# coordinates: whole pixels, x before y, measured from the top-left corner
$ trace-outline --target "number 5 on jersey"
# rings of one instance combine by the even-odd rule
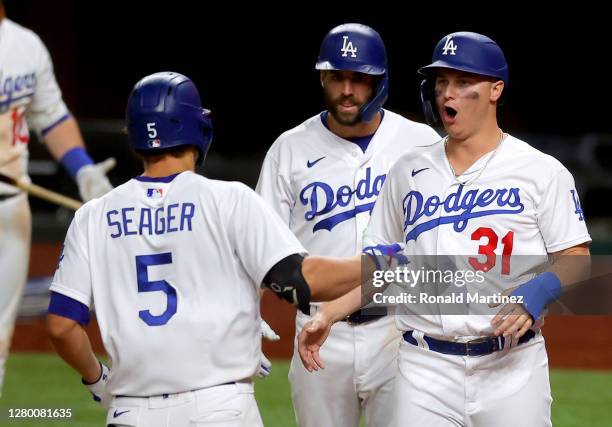
[[[152,315],[149,310],[143,310],[139,311],[139,316],[148,326],[159,326],[164,325],[177,313],[177,296],[176,289],[164,280],[150,281],[148,277],[148,267],[155,265],[163,265],[172,263],[172,253],[165,253],[136,256],[136,265],[138,292],[153,292],[160,291],[165,293],[167,298],[166,309],[161,315]]]

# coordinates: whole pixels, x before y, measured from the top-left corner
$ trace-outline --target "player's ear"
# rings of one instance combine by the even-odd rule
[[[492,83],[490,95],[490,101],[495,102],[497,102],[500,98],[504,89],[504,83],[501,79]]]
[[[324,82],[326,75],[327,71],[325,70],[321,70],[320,73],[320,81],[321,87],[325,88]]]

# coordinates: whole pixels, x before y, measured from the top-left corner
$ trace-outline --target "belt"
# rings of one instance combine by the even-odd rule
[[[340,320],[349,324],[357,325],[373,321],[378,320],[388,315],[387,307],[376,306],[374,307],[370,307],[356,311]],[[318,305],[310,305],[310,316],[314,316],[317,311],[318,311],[319,307]]]
[[[9,199],[21,193],[15,193],[13,194],[0,194],[0,202],[4,201],[5,200]]]
[[[504,336],[494,337],[486,337],[473,340],[466,342],[460,342],[440,340],[427,336],[422,336],[421,346],[418,339],[413,336],[413,331],[406,331],[403,335],[405,341],[411,344],[441,353],[452,355],[469,356],[484,356],[503,349],[505,341]],[[518,340],[518,344],[526,343],[537,335],[533,330],[529,330]]]
[[[388,312],[386,307],[372,307],[370,308],[362,309],[355,312],[351,314],[347,317],[341,320],[351,324],[361,324],[372,321],[380,319],[387,316]]]

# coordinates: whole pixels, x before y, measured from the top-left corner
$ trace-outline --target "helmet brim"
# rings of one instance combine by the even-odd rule
[[[442,60],[438,60],[426,66],[425,66],[418,69],[418,73],[426,76],[430,76],[436,72],[436,70],[442,68],[455,70],[485,76],[497,78],[501,80],[505,81],[505,79],[501,73],[497,74],[491,73],[484,73],[481,69],[467,65],[462,65],[452,64]]]
[[[333,63],[329,61],[321,61],[316,63],[315,68],[318,70],[332,70],[341,71],[341,70],[357,72],[372,75],[382,75],[386,73],[386,68],[374,66],[370,64],[363,64],[355,63],[347,64],[345,63],[341,65]]]

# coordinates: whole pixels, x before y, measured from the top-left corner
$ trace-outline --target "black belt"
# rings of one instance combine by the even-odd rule
[[[4,201],[5,200],[9,199],[21,193],[15,193],[13,194],[0,194],[0,202]]]
[[[423,336],[423,340],[428,344],[429,350],[451,355],[470,356],[484,356],[503,349],[505,341],[504,336],[482,338],[466,342],[460,342],[440,340],[427,336]],[[533,330],[529,330],[518,340],[518,344],[522,344],[534,338],[536,334]],[[405,341],[414,345],[419,345],[418,341],[414,338],[411,331],[407,331],[403,335]]]
[[[386,307],[372,307],[370,308],[362,309],[355,312],[350,315],[342,320],[350,324],[361,324],[372,321],[380,319],[387,316],[388,312]]]

